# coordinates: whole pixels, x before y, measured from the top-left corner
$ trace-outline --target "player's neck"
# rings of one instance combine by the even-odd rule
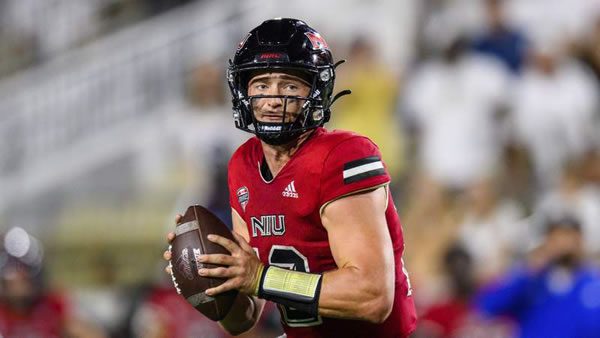
[[[292,142],[282,145],[270,145],[262,141],[261,142],[264,155],[268,166],[274,178],[284,166],[291,158],[293,155],[308,138],[312,134],[312,130],[307,132],[306,132]]]

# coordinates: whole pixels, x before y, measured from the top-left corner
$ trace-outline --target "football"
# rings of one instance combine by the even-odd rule
[[[196,205],[189,207],[177,225],[175,231],[176,237],[171,244],[171,259],[169,263],[172,273],[173,283],[178,293],[182,296],[197,310],[214,321],[222,320],[230,309],[237,295],[236,289],[212,297],[205,294],[205,290],[222,284],[227,279],[202,277],[197,272],[199,268],[213,268],[218,266],[211,264],[203,264],[198,261],[199,256],[205,254],[230,254],[225,248],[208,240],[206,235],[215,234],[235,241],[229,229],[218,217],[202,206]]]

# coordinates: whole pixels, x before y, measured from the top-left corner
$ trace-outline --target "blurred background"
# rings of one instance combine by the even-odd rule
[[[175,294],[164,268],[165,233],[173,228],[174,216],[191,204],[205,204],[229,223],[226,164],[234,148],[249,136],[234,128],[225,74],[228,59],[248,31],[270,17],[294,17],[304,20],[324,35],[336,58],[348,61],[338,69],[337,91],[348,88],[354,93],[335,104],[329,128],[353,130],[371,137],[380,147],[394,181],[392,187],[405,232],[405,258],[421,320],[416,337],[514,337],[543,328],[522,318],[564,318],[575,310],[583,320],[572,325],[579,334],[563,333],[559,337],[600,337],[600,279],[596,269],[600,259],[600,0],[347,0],[327,1],[91,0],[0,0],[0,336],[10,337],[226,337],[215,324],[203,318]],[[270,306],[258,327],[244,337],[274,337],[281,332],[276,311]],[[539,278],[526,290],[538,300],[534,307],[511,300],[510,289],[522,278]]]

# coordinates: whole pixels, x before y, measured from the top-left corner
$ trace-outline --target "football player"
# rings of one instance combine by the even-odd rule
[[[81,319],[71,308],[67,295],[50,289],[46,286],[44,274],[44,265],[41,253],[41,247],[31,244],[25,255],[18,257],[7,251],[5,247],[0,247],[0,337],[7,338],[38,337],[50,338],[67,337],[94,338],[103,338],[107,337],[103,329],[90,322]],[[6,238],[7,234],[1,234],[0,238]]]
[[[251,31],[240,44],[228,69],[228,80],[233,98],[235,127],[256,135],[234,152],[229,164],[229,189],[235,242],[210,234],[208,239],[228,249],[232,255],[203,255],[200,261],[225,266],[212,269],[199,269],[200,276],[227,278],[222,285],[205,291],[210,297],[232,289],[240,290],[240,295],[231,311],[220,323],[229,333],[238,334],[250,329],[259,317],[265,300],[278,303],[286,337],[406,337],[415,329],[416,317],[408,276],[402,261],[404,246],[401,225],[389,191],[390,178],[376,145],[366,137],[349,132],[325,130],[322,126],[330,119],[330,108],[334,101],[350,91],[333,94],[336,67],[342,62],[334,63],[330,49],[321,35],[302,21],[293,19],[267,20]],[[168,234],[171,242],[175,234]]]

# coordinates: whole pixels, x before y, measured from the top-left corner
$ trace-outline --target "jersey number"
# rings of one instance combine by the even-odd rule
[[[269,255],[269,264],[275,266],[288,269],[305,272],[309,272],[308,259],[292,246],[273,245]],[[322,320],[320,316],[314,317],[290,307],[278,305],[284,321],[289,327],[302,327],[318,325],[322,323]]]

